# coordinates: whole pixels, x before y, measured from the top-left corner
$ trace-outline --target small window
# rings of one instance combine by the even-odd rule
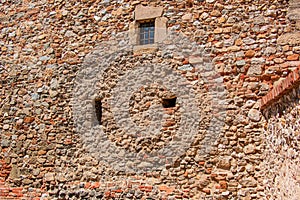
[[[162,101],[163,108],[171,108],[176,106],[176,101],[177,97],[175,95],[171,95],[173,96],[163,98]]]
[[[146,22],[140,23],[139,28],[139,39],[140,45],[153,44],[154,42],[155,26],[155,22],[153,21],[149,21],[151,22]]]
[[[102,123],[102,105],[101,98],[97,97],[95,100],[95,109],[96,115],[99,125],[103,124]]]

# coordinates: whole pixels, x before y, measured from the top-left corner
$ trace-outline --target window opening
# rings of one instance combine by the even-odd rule
[[[153,44],[154,42],[155,25],[155,22],[153,21],[148,21],[150,22],[146,22],[140,23],[139,28],[140,29],[139,33],[139,37],[140,45]]]
[[[95,98],[95,110],[97,119],[99,123],[100,126],[102,123],[102,105],[101,98]]]
[[[177,98],[176,96],[171,96],[169,97],[163,98],[162,100],[162,104],[164,108],[169,108],[174,107],[176,106],[176,102]]]

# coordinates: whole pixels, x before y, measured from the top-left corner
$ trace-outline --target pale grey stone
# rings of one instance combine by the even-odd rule
[[[239,66],[244,66],[246,64],[245,60],[238,60],[240,61],[236,61],[236,65]]]
[[[253,65],[255,66],[250,66],[247,72],[248,77],[249,76],[253,76],[260,75],[262,74],[262,67],[259,65]]]
[[[261,117],[261,113],[257,110],[256,109],[252,109],[248,112],[248,116],[250,120],[256,122],[260,121]]]

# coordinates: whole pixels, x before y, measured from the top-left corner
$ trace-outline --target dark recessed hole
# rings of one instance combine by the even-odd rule
[[[171,97],[166,97],[162,99],[162,104],[164,108],[168,108],[175,107],[176,105],[176,101],[177,97],[175,96],[169,96]]]
[[[102,122],[101,123],[102,115],[102,105],[101,98],[95,98],[95,110],[97,119],[99,123],[100,126]]]

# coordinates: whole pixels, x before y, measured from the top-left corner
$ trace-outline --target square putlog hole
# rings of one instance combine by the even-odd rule
[[[176,96],[169,96],[171,97],[166,97],[162,99],[162,104],[164,108],[171,108],[176,106],[176,102],[177,98]]]

